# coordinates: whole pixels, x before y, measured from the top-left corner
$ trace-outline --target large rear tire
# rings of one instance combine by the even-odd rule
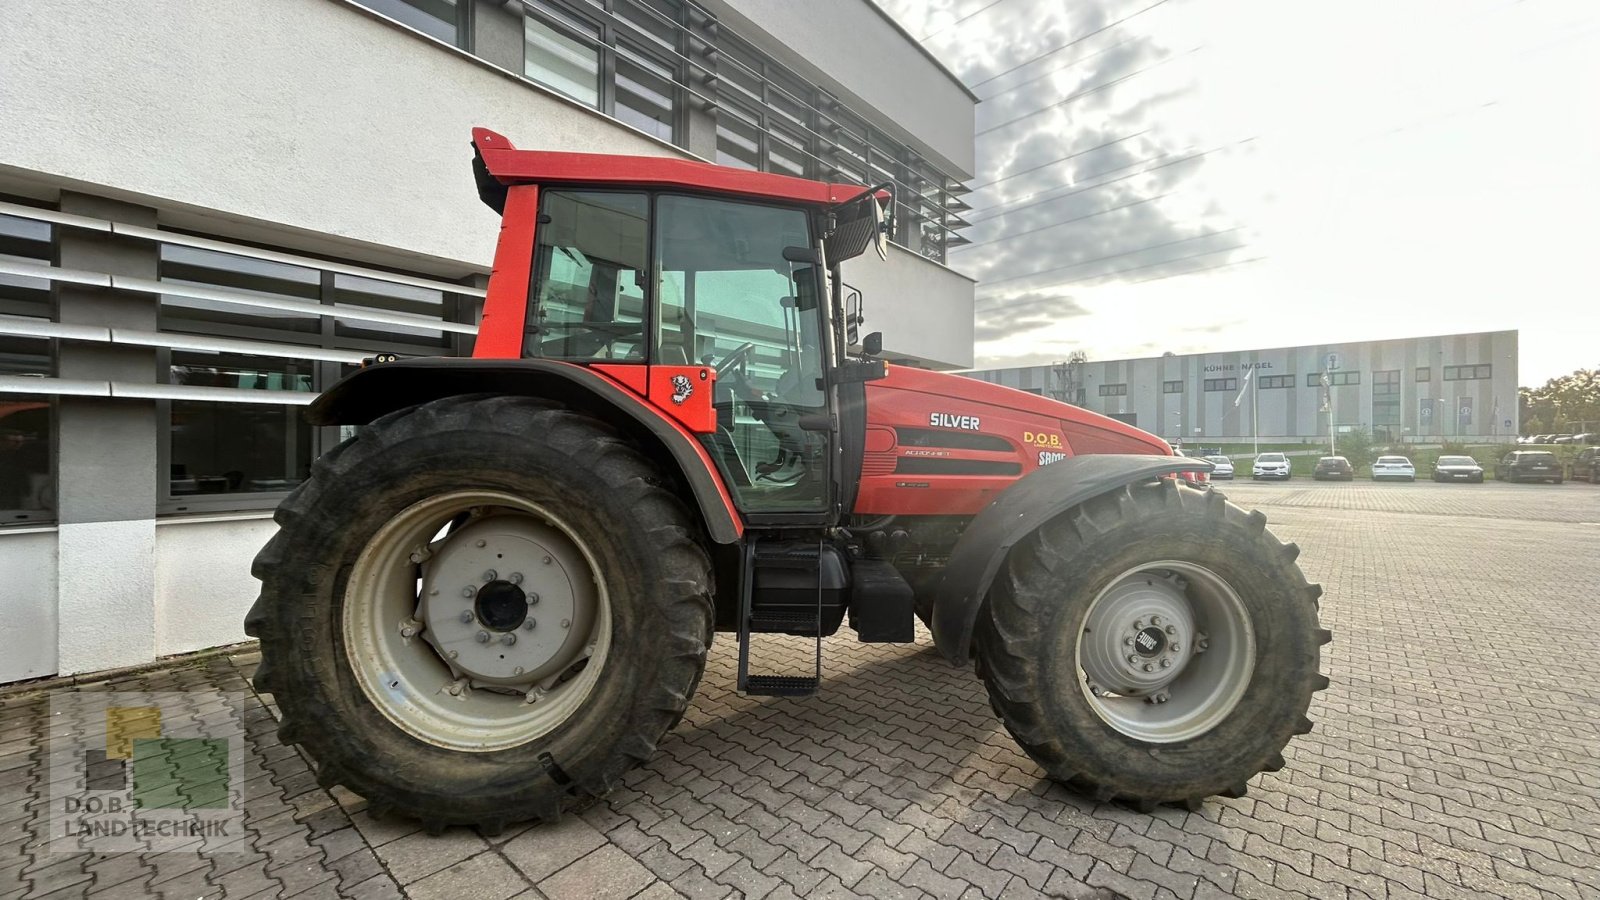
[[[1143,810],[1171,801],[1195,808],[1209,795],[1242,796],[1251,776],[1283,767],[1282,751],[1292,737],[1312,729],[1306,714],[1313,694],[1329,684],[1319,672],[1320,647],[1332,638],[1316,620],[1320,587],[1308,584],[1295,564],[1298,549],[1273,537],[1259,512],[1246,513],[1221,497],[1166,480],[1104,494],[1048,523],[1015,547],[991,590],[977,635],[978,669],[1006,726],[1024,750],[1054,778],[1104,800],[1119,799]]]
[[[310,752],[323,785],[341,784],[366,798],[373,812],[392,810],[420,818],[431,832],[462,823],[497,831],[512,821],[548,820],[609,792],[625,772],[651,756],[658,741],[681,718],[703,672],[713,627],[711,567],[688,513],[649,461],[601,422],[531,397],[449,397],[386,416],[323,457],[275,515],[281,530],[254,560],[263,591],[246,619],[246,631],[262,642],[255,686],[273,694],[282,713],[278,737]]]

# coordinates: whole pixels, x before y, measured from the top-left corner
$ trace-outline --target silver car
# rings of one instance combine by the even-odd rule
[[[1232,480],[1234,476],[1234,467],[1230,457],[1219,455],[1208,455],[1203,458],[1215,466],[1211,473],[1211,480]]]

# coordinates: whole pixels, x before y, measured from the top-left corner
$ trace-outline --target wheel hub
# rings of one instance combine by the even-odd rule
[[[1123,696],[1153,696],[1177,677],[1192,656],[1193,614],[1184,595],[1186,583],[1176,574],[1141,573],[1115,584],[1093,608],[1084,628],[1082,665],[1092,687]]]
[[[571,576],[588,570],[556,529],[525,516],[492,514],[463,525],[434,547],[423,569],[420,618],[427,626],[423,634],[458,679],[466,678],[474,686],[522,690],[558,674],[581,656],[595,605],[593,580]]]

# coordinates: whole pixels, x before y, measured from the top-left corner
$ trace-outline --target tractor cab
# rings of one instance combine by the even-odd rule
[[[537,359],[584,366],[635,392],[703,445],[743,518],[770,524],[832,524],[848,505],[850,490],[831,465],[839,456],[839,405],[859,406],[860,383],[883,367],[846,363],[839,263],[883,238],[883,214],[875,190],[676,160],[516,150],[499,134],[476,128],[474,168],[481,199],[505,218],[500,253],[489,289],[476,359]]]

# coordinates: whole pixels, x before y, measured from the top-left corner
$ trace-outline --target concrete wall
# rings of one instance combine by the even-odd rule
[[[154,610],[155,652],[161,656],[246,640],[242,620],[258,594],[259,584],[250,574],[253,557],[277,531],[269,512],[247,516],[160,520],[155,530],[154,576]]]
[[[0,683],[51,675],[57,672],[57,633],[58,619],[56,606],[57,540],[56,527],[0,529]]]
[[[910,358],[941,368],[962,368],[972,365],[974,338],[973,302],[975,282],[966,276],[896,245],[890,245],[887,261],[881,260],[872,249],[842,265],[843,282],[862,291],[865,314],[862,334],[879,331],[884,333],[885,358]]]
[[[894,123],[895,136],[922,151],[950,173],[971,178],[975,169],[974,125],[976,102],[955,77],[922,51],[914,39],[901,30],[868,0],[704,0],[706,6],[730,21],[741,34],[756,29],[784,37],[788,42],[761,48],[835,92],[852,108],[876,108]]]
[[[319,250],[328,252],[328,235],[434,258],[439,274],[458,275],[490,266],[498,221],[478,200],[470,170],[469,129],[480,124],[501,131],[520,147],[653,155],[683,155],[674,149],[444,46],[382,22],[353,5],[323,0],[196,4],[185,0],[150,0],[106,5],[75,0],[34,0],[0,4],[0,165],[94,189],[102,195],[188,206],[228,219],[256,220],[281,226],[288,246],[306,245],[294,232],[318,232]]]

